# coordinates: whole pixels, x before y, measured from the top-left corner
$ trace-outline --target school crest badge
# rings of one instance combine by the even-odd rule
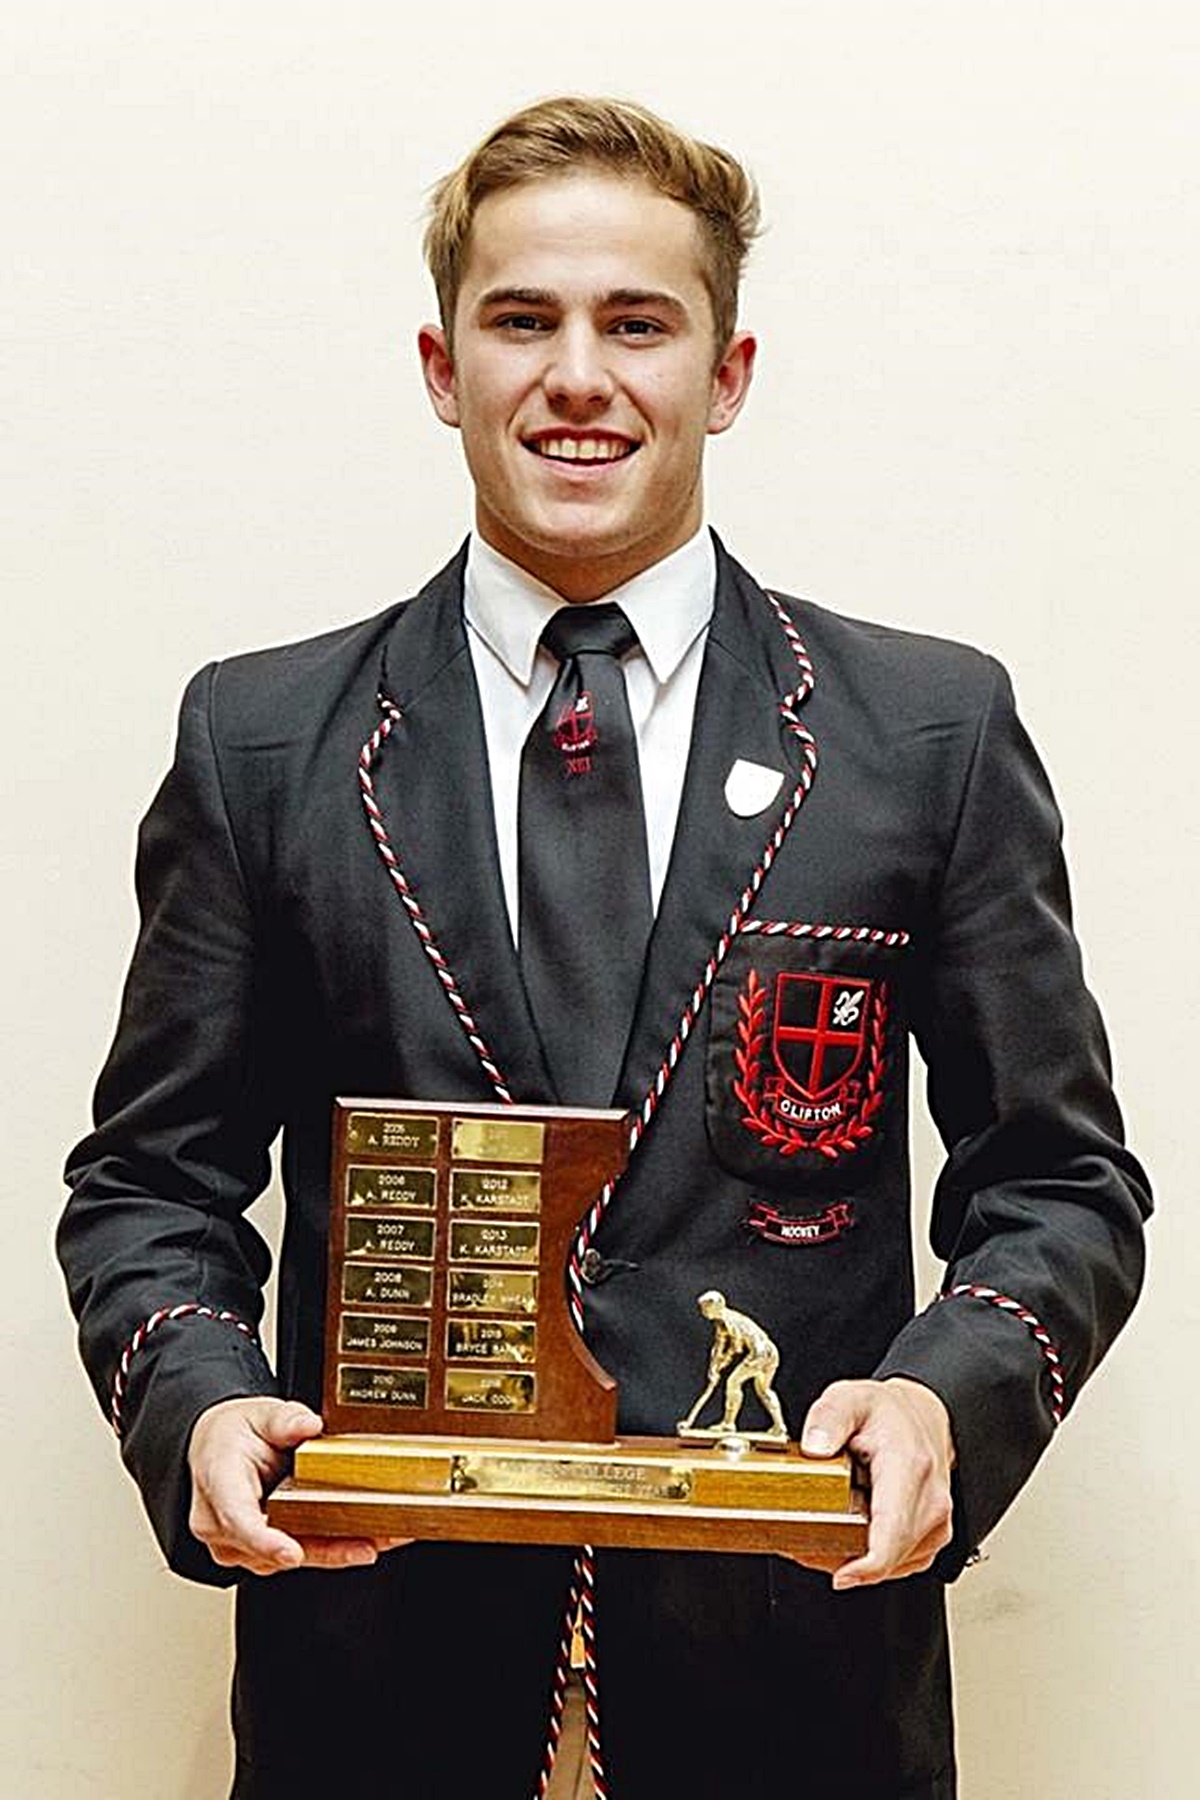
[[[740,1124],[766,1147],[786,1158],[810,1151],[832,1161],[859,1148],[874,1135],[873,1120],[883,1104],[888,987],[886,981],[827,972],[778,972],[770,985],[751,967],[739,995],[732,1092],[741,1109]]]

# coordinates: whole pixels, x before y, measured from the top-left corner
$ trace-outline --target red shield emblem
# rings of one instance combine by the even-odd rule
[[[591,750],[597,742],[597,734],[591,697],[589,693],[583,691],[574,703],[563,708],[555,723],[553,734],[553,740],[557,748],[569,756],[577,756]]]
[[[866,1045],[871,982],[832,975],[784,973],[777,976],[772,1041],[775,1064],[786,1082],[806,1100],[814,1103],[837,1092],[853,1076],[861,1063]]]

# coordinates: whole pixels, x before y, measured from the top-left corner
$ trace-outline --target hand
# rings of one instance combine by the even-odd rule
[[[265,1397],[224,1400],[203,1411],[193,1427],[188,1453],[193,1495],[188,1526],[217,1563],[265,1576],[301,1566],[338,1569],[375,1563],[378,1553],[410,1541],[402,1538],[358,1539],[295,1539],[267,1523],[262,1502],[284,1472],[288,1451],[321,1433],[322,1418],[302,1403]]]
[[[823,1457],[847,1450],[867,1467],[870,1479],[870,1521],[866,1553],[833,1569],[833,1587],[840,1590],[896,1579],[928,1569],[952,1535],[951,1471],[955,1461],[948,1411],[939,1396],[919,1382],[900,1377],[883,1380],[844,1381],[831,1384],[810,1407],[801,1436],[801,1449],[806,1456]]]

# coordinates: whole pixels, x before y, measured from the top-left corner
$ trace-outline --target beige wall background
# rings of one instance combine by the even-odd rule
[[[1002,7],[920,0],[746,0],[708,15],[686,0],[629,9],[455,4],[406,12],[383,0],[42,3],[9,20],[5,137],[4,514],[4,1163],[7,1197],[0,1327],[5,1388],[2,1791],[16,1800],[216,1800],[228,1790],[229,1601],[167,1575],[79,1371],[49,1247],[64,1149],[83,1129],[134,928],[130,876],[134,826],[167,761],[182,680],[210,655],[309,632],[374,610],[433,571],[466,526],[467,490],[454,439],[429,417],[417,377],[413,328],[431,309],[417,244],[424,190],[492,120],[531,96],[568,87],[632,94],[745,155],[763,184],[771,230],[755,256],[744,309],[764,348],[748,415],[711,453],[711,517],[760,576],[849,611],[980,641],[1007,660],[1067,812],[1080,927],[1111,1028],[1130,1125],[1161,1193],[1147,1301],[1023,1498],[953,1597],[965,1797],[990,1800],[1019,1791],[1102,1800],[1181,1800],[1195,1791],[1198,1459],[1188,1393],[1200,1351],[1195,1269],[1195,753],[1198,218],[1196,118],[1200,25],[1190,0],[1010,0]],[[927,1189],[935,1155],[920,1120],[920,1180]]]

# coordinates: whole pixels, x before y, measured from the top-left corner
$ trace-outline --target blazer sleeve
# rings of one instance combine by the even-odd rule
[[[898,1334],[877,1374],[912,1376],[937,1391],[949,1408],[957,1451],[954,1540],[941,1558],[941,1573],[954,1576],[1014,1498],[1134,1304],[1143,1274],[1143,1222],[1151,1207],[1146,1176],[1125,1147],[1102,1021],[1086,986],[1072,926],[1060,820],[1043,768],[1017,717],[1006,672],[986,658],[990,681],[917,990],[913,1028],[927,1066],[930,1107],[948,1154],[933,1196],[931,1238],[947,1272],[939,1299]]]
[[[234,1578],[211,1560],[187,1529],[190,1492],[186,1455],[192,1424],[205,1407],[229,1397],[278,1392],[275,1378],[256,1339],[270,1254],[242,1214],[269,1178],[269,1146],[277,1130],[269,946],[258,923],[228,816],[211,725],[211,706],[219,672],[214,665],[193,679],[183,699],[175,760],[140,830],[136,874],[141,923],[114,1042],[94,1095],[94,1129],[71,1153],[65,1173],[71,1193],[56,1240],[79,1328],[81,1352],[101,1405],[108,1414],[124,1355],[154,1321],[127,1364],[120,1406],[121,1454],[141,1489],[155,1532],[173,1568],[191,1577],[220,1584]]]

